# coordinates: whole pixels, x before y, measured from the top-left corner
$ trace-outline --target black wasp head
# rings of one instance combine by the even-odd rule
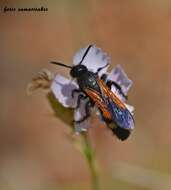
[[[73,78],[77,78],[81,76],[83,74],[87,72],[88,70],[86,66],[80,64],[72,67],[73,66],[66,65],[60,62],[51,61],[50,63],[61,66],[72,69],[70,70],[70,74]]]
[[[77,65],[73,67],[72,68],[70,72],[70,74],[73,78],[77,78],[80,77],[80,76],[88,71],[87,67],[83,65]]]

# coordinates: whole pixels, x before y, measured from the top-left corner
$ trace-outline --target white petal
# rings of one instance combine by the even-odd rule
[[[125,95],[127,95],[128,92],[133,83],[128,77],[123,69],[120,65],[117,65],[109,74],[107,79],[111,80],[115,82],[120,85],[122,90]]]
[[[89,50],[82,63],[84,65],[91,71],[96,72],[98,68],[102,67],[106,65],[111,62],[110,57],[99,48],[97,48],[94,44]],[[83,48],[76,53],[73,58],[73,64],[75,65],[79,64],[82,59],[83,56],[88,47],[88,46],[84,48]],[[100,71],[100,75],[106,72],[108,67],[105,68]]]
[[[111,90],[118,98],[124,102],[126,101],[125,96],[124,98],[123,94],[121,94],[119,90],[113,85],[112,84]]]
[[[74,120],[77,121],[83,118],[86,114],[85,109],[85,105],[87,101],[83,100],[82,100],[80,104],[80,107],[77,109],[75,109],[74,114]],[[78,134],[79,133],[82,131],[86,131],[90,126],[89,119],[86,119],[86,120],[80,123],[75,123],[75,130]]]
[[[51,89],[57,100],[65,107],[75,107],[76,105],[77,98],[75,95],[73,99],[71,95],[73,89],[77,89],[78,87],[76,83],[72,81],[72,82],[68,79],[60,75],[56,75],[51,85]]]
[[[135,114],[132,112],[136,109],[134,107],[125,103],[126,108],[127,108],[132,115]]]
[[[75,132],[78,133],[82,132],[83,131],[88,131],[86,130],[90,127],[90,123],[88,118],[87,120],[84,121],[78,124],[76,122],[74,128],[75,126]]]

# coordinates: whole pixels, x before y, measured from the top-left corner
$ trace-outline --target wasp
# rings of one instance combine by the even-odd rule
[[[129,136],[131,132],[134,127],[134,120],[132,115],[123,102],[115,93],[111,91],[111,86],[114,85],[120,92],[124,96],[125,96],[121,88],[118,84],[113,81],[107,79],[107,75],[103,74],[100,78],[98,74],[100,71],[109,65],[109,63],[102,67],[98,68],[97,72],[91,72],[85,65],[81,64],[88,53],[92,45],[89,45],[87,48],[80,61],[78,65],[72,66],[66,65],[62,63],[53,61],[50,63],[65,67],[70,69],[70,74],[72,78],[76,79],[79,88],[72,91],[72,96],[73,98],[75,93],[78,93],[77,105],[77,109],[80,105],[81,100],[87,99],[85,106],[86,115],[78,121],[74,121],[77,123],[80,123],[86,120],[91,114],[91,108],[96,106],[100,112],[102,118],[108,127],[120,140],[126,140]]]

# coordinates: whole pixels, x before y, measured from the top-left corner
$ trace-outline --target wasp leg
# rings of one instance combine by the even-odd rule
[[[73,91],[72,89],[72,94],[71,95],[73,99],[74,97],[74,95],[78,93],[79,93],[83,92],[79,89],[75,89]]]
[[[101,80],[103,80],[106,84],[107,75],[108,74],[104,74],[101,76]]]
[[[127,101],[128,98],[123,92],[120,85],[113,81],[109,80],[107,80],[107,74],[103,74],[101,77],[101,81],[102,79],[111,90],[111,86],[114,85],[120,92]]]
[[[74,95],[78,93],[80,93],[82,94],[79,94],[77,100],[77,104],[75,108],[76,109],[78,109],[80,105],[81,101],[82,100],[86,100],[84,99],[89,98],[84,94],[83,93],[80,89],[75,89],[73,90],[71,96],[72,94],[72,98],[74,98]]]
[[[89,97],[85,96],[87,95],[79,94],[78,97],[77,101],[77,105],[76,105],[75,109],[78,109],[80,105],[82,99],[83,100],[84,100]]]
[[[120,86],[120,85],[113,81],[109,80],[107,80],[107,74],[103,74],[101,77],[101,81],[102,79],[111,90],[111,86],[114,85],[118,90],[122,91],[122,90]]]
[[[109,64],[108,62],[105,66],[98,68],[96,74],[98,74],[102,69],[106,68]]]
[[[93,105],[90,101],[88,101],[85,106],[85,110],[86,114],[83,118],[77,121],[73,121],[77,124],[82,123],[84,121],[89,117],[90,117],[90,108],[94,106]]]
[[[120,85],[113,81],[109,80],[107,80],[106,84],[111,90],[111,86],[114,85],[119,91],[126,100],[128,99],[128,96],[124,94]]]

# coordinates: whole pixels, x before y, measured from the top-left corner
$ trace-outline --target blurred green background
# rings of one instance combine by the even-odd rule
[[[40,91],[28,97],[26,93],[26,86],[33,76],[43,68],[68,76],[67,70],[49,64],[49,60],[58,60],[72,64],[72,57],[76,51],[90,43],[94,43],[110,55],[112,59],[112,65],[121,64],[134,83],[129,93],[129,103],[135,106],[135,117],[136,127],[129,139],[124,142],[117,140],[97,118],[94,125],[89,131],[100,166],[101,185],[103,190],[123,189],[128,190],[143,190],[147,189],[158,190],[171,190],[171,113],[170,109],[171,101],[171,2],[167,0],[81,0],[70,0],[42,1],[38,0],[24,1],[19,0],[7,1],[1,0],[0,5],[1,11],[4,6],[15,7],[48,7],[48,12],[18,13],[19,12],[7,13],[0,12],[0,99],[1,103],[0,116],[0,190],[41,190],[52,189],[69,190],[90,190],[90,177],[86,162],[67,138],[70,131],[63,122],[53,116],[53,112],[44,94]]]

